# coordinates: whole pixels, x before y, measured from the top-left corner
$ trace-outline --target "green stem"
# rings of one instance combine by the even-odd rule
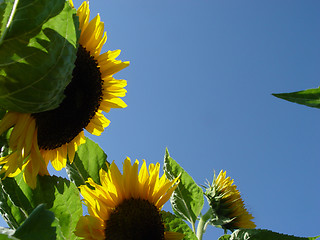
[[[195,224],[196,223],[192,222],[192,230],[195,234],[196,233],[195,230]]]
[[[198,240],[202,240],[203,233],[205,232],[206,228],[208,223],[207,223],[211,216],[212,216],[211,209],[209,208],[207,212],[203,215],[201,217],[197,227],[197,231],[196,235],[198,239]]]

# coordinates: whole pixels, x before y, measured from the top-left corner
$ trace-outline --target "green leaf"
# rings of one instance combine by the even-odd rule
[[[249,240],[247,239],[254,240],[268,240],[272,239],[279,240],[314,240],[318,238],[320,236],[316,237],[297,237],[290,235],[282,234],[270,231],[271,230],[257,229],[240,229],[242,230],[237,230],[232,233],[230,239],[231,240]]]
[[[53,1],[41,0],[36,1],[30,0],[19,1],[15,11],[15,4],[8,0],[0,2],[0,10],[6,14],[2,18],[0,29],[2,29],[0,41],[2,43],[0,46],[0,107],[9,110],[23,112],[37,112],[49,110],[58,107],[64,97],[63,92],[65,88],[72,78],[72,73],[76,57],[78,37],[79,37],[78,22],[76,15],[76,10],[71,8],[68,2],[64,0],[57,0]],[[13,17],[11,21],[7,16],[9,11]]]
[[[11,201],[6,193],[2,190],[1,189],[0,196],[0,212],[3,217],[7,223],[9,227],[14,228],[12,229],[17,229],[26,218],[27,217],[25,213],[18,207],[14,205],[12,201]]]
[[[66,179],[55,176],[38,176],[38,180],[37,187],[33,190],[24,182],[22,174],[20,174],[14,178],[7,178],[2,181],[4,191],[8,194],[10,199],[16,206],[20,208],[28,215],[41,203],[45,203],[47,208],[54,213],[55,217],[54,225],[57,231],[57,239],[78,239],[73,233],[80,216],[82,216],[82,207],[79,192],[76,186]]]
[[[174,232],[179,232],[185,234],[185,237],[182,239],[185,240],[197,240],[197,238],[196,236],[189,226],[180,218],[174,215],[169,212],[161,211],[161,213],[162,219],[165,225],[165,231]]]
[[[0,6],[0,42],[2,42],[9,28],[9,19],[11,15],[11,13],[13,13],[15,8],[14,7],[16,1],[12,0],[8,0],[4,1],[1,1]]]
[[[0,227],[0,234],[3,234],[12,235],[16,232],[13,230],[8,228],[2,227]]]
[[[22,240],[15,237],[11,235],[14,234],[14,231],[10,229],[8,229],[1,227],[0,230],[0,240]]]
[[[174,213],[178,216],[188,221],[194,225],[203,207],[204,201],[203,192],[201,188],[196,184],[192,178],[176,161],[171,158],[167,149],[166,148],[166,152],[164,162],[164,171],[167,177],[171,180],[179,176],[180,174],[180,182],[178,186],[175,190],[170,200]]]
[[[224,235],[218,238],[220,239],[217,240],[229,240],[231,236],[232,235],[227,234],[225,235]]]
[[[1,3],[1,9],[5,7],[4,15],[0,17],[1,23],[0,40],[8,39],[22,35],[32,31],[37,28],[43,25],[48,19],[53,17],[63,10],[64,2],[63,0],[50,1],[44,0],[31,1],[33,0],[25,0],[21,1],[17,0],[8,0]],[[0,44],[3,42],[1,40]]]
[[[15,237],[6,235],[4,234],[0,234],[0,240],[21,240],[16,238]]]
[[[8,228],[0,227],[0,239],[16,239],[18,238],[14,238],[12,235],[16,232],[13,230]],[[5,236],[9,237],[10,238],[5,238]]]
[[[48,240],[52,240],[56,239],[56,231],[55,227],[52,227],[51,225],[55,218],[54,214],[48,210],[46,210],[43,204],[41,205],[40,205],[36,208],[34,210],[22,225],[18,228],[14,234],[14,236],[22,240],[41,240],[45,239]]]
[[[75,155],[73,163],[71,165],[68,161],[66,168],[69,178],[78,186],[87,184],[85,182],[88,178],[92,178],[96,183],[100,184],[99,172],[102,167],[106,170],[107,156],[101,148],[93,141],[87,138],[86,139],[86,143],[79,146],[79,148]]]
[[[293,102],[311,107],[318,108],[320,108],[320,88],[315,88],[317,89],[309,89],[301,91],[289,93],[271,94],[277,97],[288,101]]]
[[[21,240],[16,238],[15,237],[6,235],[4,234],[0,234],[0,240]]]

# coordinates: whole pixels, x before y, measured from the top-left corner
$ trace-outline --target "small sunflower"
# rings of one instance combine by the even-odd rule
[[[0,134],[12,127],[14,127],[9,140],[9,145],[13,153],[0,159],[0,164],[3,165],[0,174],[5,173],[5,177],[11,177],[15,176],[24,170],[24,178],[30,187],[36,188],[36,175],[48,175],[47,166],[50,160],[55,169],[59,171],[66,166],[67,156],[72,164],[77,147],[85,142],[84,129],[93,134],[99,136],[109,124],[110,121],[103,115],[102,111],[107,112],[112,108],[124,108],[127,106],[120,97],[124,97],[126,93],[125,87],[127,81],[114,79],[113,75],[129,65],[129,62],[124,62],[115,59],[120,55],[120,50],[110,51],[100,54],[102,47],[107,39],[106,32],[104,32],[104,23],[100,21],[100,17],[98,14],[93,20],[89,21],[90,15],[89,5],[84,1],[77,11],[81,32],[75,65],[72,75],[72,79],[64,91],[65,97],[58,108],[48,111],[37,113],[21,113],[9,111],[4,117],[0,124]],[[69,4],[73,7],[72,0]]]
[[[255,223],[252,221],[253,217],[246,209],[243,201],[241,198],[240,192],[237,189],[236,185],[233,185],[233,180],[228,177],[226,179],[226,171],[221,170],[217,178],[215,175],[213,182],[206,190],[205,194],[208,199],[210,206],[213,211],[215,218],[211,221],[215,225],[220,225],[222,228],[232,230],[236,229],[243,228],[251,229],[256,227]]]
[[[174,232],[166,232],[160,213],[160,209],[169,199],[178,184],[178,178],[171,181],[167,179],[164,174],[160,179],[159,176],[160,164],[150,164],[148,169],[144,160],[139,173],[138,171],[138,160],[131,166],[131,161],[128,157],[123,164],[123,175],[114,162],[110,165],[107,172],[100,170],[100,177],[101,185],[96,184],[90,177],[87,182],[90,187],[83,185],[79,187],[85,204],[88,208],[89,215],[81,217],[76,228],[75,234],[80,237],[87,240],[134,240],[138,239],[167,240],[178,240],[183,238],[185,234]]]

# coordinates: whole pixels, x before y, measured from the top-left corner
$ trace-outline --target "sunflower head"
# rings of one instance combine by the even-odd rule
[[[114,162],[108,167],[108,172],[100,169],[100,178],[101,186],[89,178],[87,182],[89,186],[83,185],[79,187],[90,215],[81,217],[77,225],[75,233],[78,236],[90,240],[101,240],[106,239],[110,240],[145,239],[163,240],[166,239],[175,240],[182,239],[184,235],[180,233],[166,232],[164,224],[161,217],[160,210],[166,201],[167,202],[178,184],[178,178],[171,181],[164,176],[159,177],[160,164],[151,164],[147,167],[144,160],[139,172],[138,169],[139,161],[137,161],[131,166],[131,161],[128,157],[123,164],[123,175]]]
[[[99,136],[109,124],[109,120],[104,116],[103,112],[108,113],[111,108],[123,108],[127,106],[121,98],[126,95],[126,81],[115,79],[113,75],[129,65],[129,62],[124,62],[115,59],[120,55],[120,50],[110,51],[101,54],[101,50],[107,39],[103,23],[98,15],[90,21],[90,14],[89,5],[85,0],[77,11],[81,33],[80,35],[76,59],[71,81],[66,87],[64,91],[65,98],[56,109],[32,114],[8,111],[0,123],[0,134],[13,127],[9,142],[12,154],[0,159],[1,170],[0,174],[5,173],[5,177],[13,177],[23,171],[24,179],[31,188],[36,188],[37,175],[48,175],[47,165],[50,161],[53,167],[58,171],[66,166],[67,158],[72,163],[79,145],[85,143],[84,128],[90,133]],[[70,7],[74,7],[72,1],[70,0]]]
[[[245,207],[239,191],[237,189],[236,185],[233,185],[233,181],[230,177],[226,177],[226,171],[221,170],[218,176],[214,175],[214,178],[212,184],[208,184],[205,194],[208,200],[214,216],[211,222],[215,225],[218,225],[225,229],[233,230],[240,228],[255,228],[256,226],[252,220],[253,216],[247,211]]]

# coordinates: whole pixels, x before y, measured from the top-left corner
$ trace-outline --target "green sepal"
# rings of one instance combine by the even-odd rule
[[[68,83],[71,81],[77,49],[78,40],[80,33],[78,20],[75,9],[71,8],[69,3],[64,0],[47,1],[43,0],[36,1],[30,0],[18,1],[17,8],[13,17],[12,21],[8,20],[7,13],[10,12],[7,8],[14,8],[11,0],[0,3],[0,8],[5,14],[1,22],[1,31],[0,46],[0,107],[4,109],[20,112],[39,112],[53,109],[59,106],[64,97],[63,92]],[[10,23],[8,27],[4,29],[3,24],[7,24]],[[24,17],[28,18],[25,22],[20,20]]]
[[[196,184],[192,178],[175,160],[171,158],[169,154],[168,149],[166,151],[164,161],[164,171],[168,179],[172,180],[180,175],[180,182],[178,186],[173,193],[170,199],[171,204],[174,212],[179,217],[188,221],[194,225],[203,207],[204,201],[203,192],[201,188]]]
[[[316,108],[320,108],[320,86],[319,88],[311,89],[304,90],[295,92],[288,93],[272,94],[273,96],[292,102]]]
[[[54,213],[55,219],[53,225],[56,229],[57,239],[69,239],[67,240],[79,239],[74,234],[75,227],[82,213],[82,206],[78,189],[74,184],[65,178],[54,176],[37,176],[37,186],[35,189],[31,189],[24,181],[22,174],[20,174],[14,178],[7,178],[2,181],[4,191],[17,208],[18,206],[28,217],[39,204],[44,203],[47,209]]]
[[[209,208],[208,213],[209,218],[208,220],[210,224],[216,227],[223,228],[225,228],[223,226],[233,221],[236,218],[231,218],[227,217],[233,210],[234,209],[230,209],[230,203],[223,203],[223,201],[221,201],[222,197],[223,196],[216,191],[216,187],[212,184],[208,184],[208,186],[205,190],[204,194],[207,198],[210,209]],[[214,180],[216,178],[215,174],[214,176]]]
[[[209,224],[213,225],[214,226],[219,228],[223,228],[225,229],[224,225],[225,225],[232,222],[235,218],[230,218],[222,216],[224,215],[219,216],[218,214],[214,214],[214,212],[211,216],[211,218],[209,220]]]
[[[54,214],[51,211],[47,210],[43,204],[41,204],[35,208],[23,224],[17,229],[13,235],[15,237],[22,240],[44,240],[42,239],[51,240],[55,240],[56,238],[56,228],[51,226],[55,218]]]
[[[197,238],[196,236],[189,226],[181,219],[169,212],[163,211],[160,212],[160,213],[165,226],[165,231],[173,232],[177,232],[185,234],[183,240],[197,240]]]
[[[254,240],[268,240],[272,239],[281,240],[314,240],[318,238],[319,238],[319,236],[315,237],[298,237],[279,233],[270,231],[271,230],[259,229],[240,229],[242,230],[237,230],[232,233],[230,239],[231,240],[249,240],[247,239]]]
[[[107,156],[104,151],[100,148],[98,144],[86,137],[86,143],[80,145],[76,153],[72,165],[68,161],[66,168],[67,173],[71,181],[73,181],[78,187],[81,185],[85,185],[88,178],[92,178],[97,184],[101,184],[100,181],[99,172],[101,168],[107,171]]]

